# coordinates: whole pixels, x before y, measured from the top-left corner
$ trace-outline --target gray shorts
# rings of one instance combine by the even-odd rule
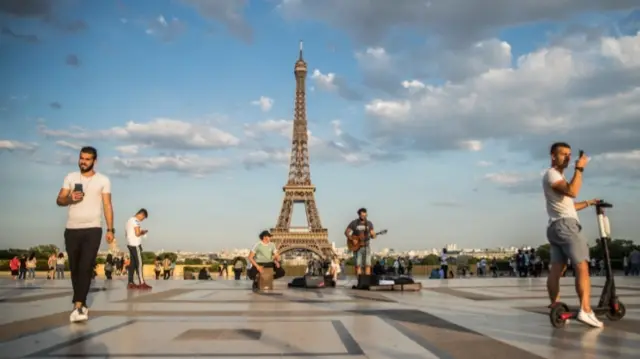
[[[567,259],[571,259],[571,264],[577,264],[585,261],[589,261],[589,248],[587,239],[582,233],[582,227],[576,219],[570,218],[563,218],[553,222],[547,229],[547,238],[550,244],[550,262],[567,264]]]
[[[371,248],[369,243],[368,243],[362,247],[357,251],[354,253],[355,261],[355,265],[358,267],[370,267],[372,263],[371,252]]]

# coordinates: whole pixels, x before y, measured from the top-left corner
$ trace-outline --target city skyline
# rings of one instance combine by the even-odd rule
[[[111,177],[117,239],[122,247],[125,221],[141,207],[149,209],[149,219],[142,224],[151,231],[143,243],[145,250],[188,248],[197,252],[250,247],[260,231],[275,226],[287,177],[295,90],[293,68],[302,38],[309,71],[307,78],[307,112],[310,134],[311,175],[322,225],[329,229],[329,240],[342,248],[344,229],[360,207],[366,207],[377,229],[390,229],[373,247],[401,250],[439,247],[451,242],[465,248],[536,245],[545,243],[546,215],[540,182],[552,141],[564,140],[591,155],[580,199],[603,197],[616,206],[610,211],[613,237],[637,240],[640,161],[640,9],[629,0],[614,3],[570,1],[549,5],[527,0],[495,14],[490,3],[472,9],[455,1],[416,2],[399,6],[373,1],[365,8],[360,3],[316,2],[307,0],[207,2],[200,0],[141,2],[121,1],[94,3],[30,1],[0,4],[0,76],[7,80],[0,88],[0,167],[0,199],[5,209],[0,217],[0,239],[5,247],[25,247],[49,243],[62,246],[66,209],[56,207],[54,200],[66,173],[77,170],[77,151],[82,145],[94,145],[99,151],[97,170]],[[588,239],[597,237],[593,211],[579,213]],[[304,223],[300,206],[294,208],[293,226]]]

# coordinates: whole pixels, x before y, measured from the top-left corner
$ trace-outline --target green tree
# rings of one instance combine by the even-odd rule
[[[156,254],[153,252],[147,251],[143,251],[141,254],[143,264],[151,264],[155,261],[156,257]]]
[[[634,243],[632,240],[620,239],[612,239],[608,244],[608,246],[611,260],[618,260],[622,259],[625,255],[632,251],[634,247]],[[593,258],[604,258],[604,252],[602,246],[596,241],[594,246],[590,247],[590,256]]]
[[[548,263],[550,259],[550,244],[547,243],[540,246],[536,249],[536,253],[544,262]]]
[[[436,265],[440,264],[440,258],[438,255],[432,254],[430,254],[423,258],[422,257],[421,264],[424,265]]]
[[[36,252],[37,256],[40,257],[44,257],[44,259],[47,259],[50,254],[55,253],[55,254],[59,253],[59,247],[53,244],[47,244],[45,245],[39,245],[29,248],[29,252]]]
[[[186,258],[184,262],[185,265],[201,265],[203,264],[203,260],[200,258]]]

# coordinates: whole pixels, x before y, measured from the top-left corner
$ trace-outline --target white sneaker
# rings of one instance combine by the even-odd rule
[[[589,313],[587,313],[582,310],[581,309],[577,316],[577,320],[595,328],[601,328],[603,327],[603,323],[598,319],[593,311]]]
[[[88,319],[88,309],[84,307],[80,308],[77,308],[73,310],[70,316],[70,322],[74,323],[76,322],[80,322],[87,321]]]

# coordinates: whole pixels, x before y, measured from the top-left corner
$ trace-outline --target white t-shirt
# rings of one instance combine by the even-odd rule
[[[97,173],[90,177],[82,176],[80,172],[71,172],[65,178],[62,187],[73,191],[76,184],[82,184],[83,187],[84,197],[82,201],[68,206],[68,218],[66,228],[71,229],[96,228],[102,228],[102,223],[103,207],[102,194],[111,193],[111,184],[109,179],[104,175]]]
[[[136,230],[135,232],[136,227],[140,227],[141,223],[135,216],[129,219],[126,224],[125,229],[125,235],[129,246],[137,246],[141,245],[142,236],[136,236]]]
[[[572,198],[556,192],[551,186],[555,183],[561,180],[566,180],[565,176],[553,168],[549,168],[544,174],[542,181],[542,185],[546,202],[546,208],[549,218],[549,224],[550,224],[559,219],[564,218],[573,218],[579,221],[576,209]]]
[[[445,265],[449,264],[447,262],[447,254],[442,253],[440,258],[441,260],[441,265]]]

